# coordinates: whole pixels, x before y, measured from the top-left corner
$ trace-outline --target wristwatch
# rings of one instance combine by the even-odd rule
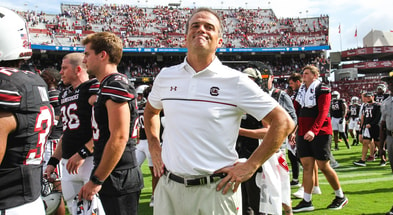
[[[90,180],[91,181],[95,184],[97,185],[101,185],[105,182],[104,181],[100,181],[97,176],[93,175],[91,175]]]

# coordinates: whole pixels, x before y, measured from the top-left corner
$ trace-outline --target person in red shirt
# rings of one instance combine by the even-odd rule
[[[298,135],[296,141],[297,153],[303,165],[303,173],[304,195],[303,199],[297,206],[293,208],[293,212],[310,211],[314,210],[312,203],[312,191],[314,183],[313,178],[313,169],[316,161],[318,166],[335,192],[336,197],[333,201],[327,208],[337,210],[345,206],[348,202],[341,188],[338,177],[334,169],[329,165],[330,159],[332,135],[332,128],[331,119],[329,115],[330,104],[331,100],[330,87],[318,80],[319,74],[318,68],[314,66],[307,66],[302,69],[303,73],[303,83],[300,87],[294,102],[294,106],[298,115]]]

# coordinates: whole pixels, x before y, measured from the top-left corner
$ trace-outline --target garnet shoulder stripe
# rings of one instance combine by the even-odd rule
[[[176,100],[183,101],[196,102],[200,102],[213,103],[225,105],[236,107],[237,107],[237,105],[229,103],[222,102],[216,101],[207,100],[191,99],[174,98],[165,98],[163,99],[162,100],[162,101],[167,100]]]

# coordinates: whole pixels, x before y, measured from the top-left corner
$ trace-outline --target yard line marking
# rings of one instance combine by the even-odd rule
[[[347,180],[341,181],[340,179],[340,183],[341,185],[350,184],[354,184],[371,183],[387,181],[392,181],[392,177],[390,175],[389,177],[377,178],[371,178],[363,179],[351,180],[345,181]],[[319,182],[319,184],[322,184],[326,185],[330,184],[326,181],[322,182]]]

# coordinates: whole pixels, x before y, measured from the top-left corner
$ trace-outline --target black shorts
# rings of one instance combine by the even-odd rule
[[[320,136],[315,136],[315,138],[311,142],[304,140],[304,136],[297,136],[296,141],[297,151],[297,155],[299,158],[308,157],[312,157],[316,159],[317,160],[329,160],[330,155],[331,151],[331,147],[332,135],[318,135]]]
[[[364,134],[363,136],[362,135],[363,139],[371,140],[373,139],[375,141],[379,141],[379,136],[380,130],[379,125],[374,125],[369,128],[370,137],[366,137]],[[363,135],[364,133],[365,128],[363,128],[362,133]]]

